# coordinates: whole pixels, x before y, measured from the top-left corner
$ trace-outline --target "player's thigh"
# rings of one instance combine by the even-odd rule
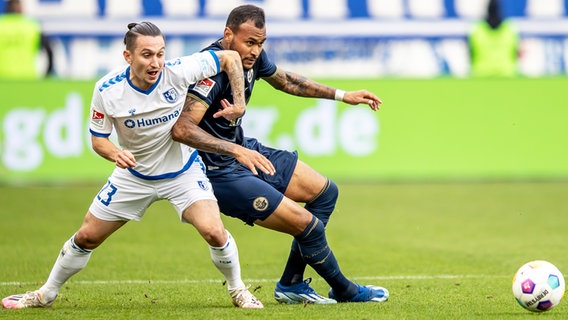
[[[127,170],[116,168],[111,175],[105,184],[94,198],[89,209],[92,214],[99,219],[107,221],[126,221],[133,220],[140,221],[150,204],[157,200],[154,181],[146,181],[130,174]]]
[[[276,169],[276,174],[272,175],[265,174],[260,171],[257,177],[266,182],[281,193],[285,193],[289,185],[297,165],[298,159],[298,155],[296,151],[292,152],[285,150],[277,149],[269,147],[263,145],[255,139],[247,138],[246,141],[246,147],[257,151],[269,159]]]
[[[295,201],[306,203],[314,199],[319,194],[326,184],[327,178],[302,161],[298,160],[291,179],[285,192],[285,196]]]
[[[284,195],[267,182],[254,175],[247,170],[242,170],[236,173],[230,173],[220,178],[212,178],[212,182],[215,195],[217,197],[220,210],[223,214],[240,219],[249,225],[253,225],[254,221],[259,220],[263,220],[275,211],[282,200]]]
[[[194,226],[203,238],[211,245],[219,247],[225,245],[227,238],[224,225],[221,219],[218,206],[216,201],[207,199],[208,200],[199,200],[192,203],[183,213],[183,219]]]
[[[274,230],[289,234],[293,236],[296,236],[303,232],[312,220],[312,214],[296,202],[286,197],[284,197],[274,212],[265,219],[255,221],[256,224]]]
[[[158,194],[160,198],[168,200],[173,206],[182,222],[192,222],[185,220],[185,214],[186,210],[202,200],[212,201],[216,206],[216,199],[210,182],[204,172],[200,162],[194,162],[190,168],[185,172],[177,176],[176,178],[161,182],[158,188]],[[220,222],[220,217],[218,213],[218,207],[207,212],[212,215],[211,219],[218,217]]]
[[[216,201],[207,199],[208,200],[199,200],[194,202],[187,208],[183,212],[182,216],[185,221],[197,227],[202,226],[222,224],[220,216],[219,209],[218,205]]]

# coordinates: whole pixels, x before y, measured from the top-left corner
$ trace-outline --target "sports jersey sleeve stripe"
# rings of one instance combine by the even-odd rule
[[[110,133],[106,134],[108,133],[102,133],[96,132],[91,129],[89,129],[89,131],[93,136],[105,138],[110,136]]]
[[[219,73],[221,71],[220,66],[220,62],[218,57],[214,52],[213,50],[209,50],[206,52],[208,52],[212,55],[214,60],[216,64],[216,73]]]
[[[268,75],[262,76],[261,77],[265,78],[269,78],[274,77],[277,73],[278,69],[276,68],[273,73]]]
[[[195,82],[215,75],[220,72],[220,63],[216,54],[210,51],[201,52],[195,53],[189,56],[185,56],[180,58],[177,64],[181,66],[184,75],[184,79],[187,83],[188,86]]]
[[[192,98],[200,102],[205,106],[208,107],[210,106],[209,102],[206,101],[199,96],[195,94],[191,91],[187,93],[187,95]]]

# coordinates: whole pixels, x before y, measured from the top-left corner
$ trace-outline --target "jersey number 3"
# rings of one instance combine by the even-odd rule
[[[113,195],[116,193],[117,189],[109,180],[105,185],[98,194],[97,198],[100,202],[106,206],[108,206],[112,200]]]

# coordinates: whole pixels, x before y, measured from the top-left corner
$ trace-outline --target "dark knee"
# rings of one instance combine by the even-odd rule
[[[308,203],[306,204],[305,208],[320,219],[326,225],[329,219],[335,208],[339,193],[338,187],[332,180],[328,179],[325,185],[318,195]]]
[[[339,194],[339,190],[337,186],[332,180],[328,179],[329,184],[328,187],[327,191],[325,191],[328,195],[332,202],[335,204],[338,198]]]
[[[324,186],[316,196],[310,201],[307,203],[310,204],[315,203],[319,205],[334,206],[338,198],[339,194],[339,190],[337,186],[331,179],[327,179],[327,180]]]

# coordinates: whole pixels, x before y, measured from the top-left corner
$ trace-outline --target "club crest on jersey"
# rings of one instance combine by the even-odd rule
[[[163,95],[168,102],[171,103],[175,103],[178,99],[178,94],[175,88],[170,88],[170,89],[163,93]]]
[[[248,83],[251,83],[253,79],[253,75],[254,75],[253,69],[249,69],[251,70],[248,70],[247,75],[247,79]]]
[[[209,190],[209,187],[207,183],[203,181],[197,181],[198,184],[200,188],[206,191]]]
[[[253,204],[254,209],[258,211],[263,211],[267,209],[269,203],[267,198],[263,197],[256,197],[258,198],[254,199]]]
[[[193,89],[200,94],[205,97],[208,96],[212,89],[216,83],[216,82],[210,79],[211,78],[207,78],[199,81],[194,85]]]

